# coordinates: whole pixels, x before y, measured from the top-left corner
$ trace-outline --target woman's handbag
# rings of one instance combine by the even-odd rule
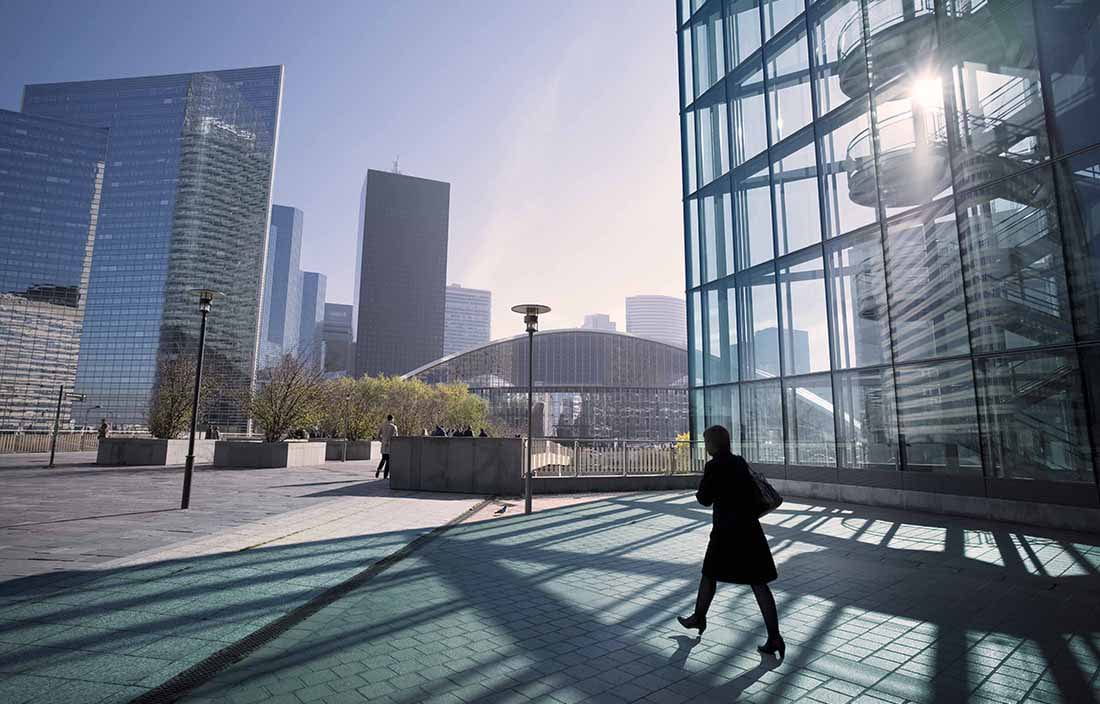
[[[781,505],[783,501],[782,497],[778,492],[763,475],[750,468],[750,473],[760,495],[760,507],[758,511],[758,518],[763,516],[773,511]]]

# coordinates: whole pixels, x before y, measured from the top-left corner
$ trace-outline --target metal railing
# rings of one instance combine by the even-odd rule
[[[701,473],[706,460],[702,443],[672,440],[666,441],[588,438],[537,438],[533,438],[532,475],[536,477],[625,476],[652,476]]]
[[[0,430],[0,454],[27,453],[49,453],[52,433],[48,430]],[[62,430],[58,432],[56,452],[94,451],[98,449],[98,435],[95,429],[87,430]],[[150,437],[146,432],[112,431],[109,437]]]

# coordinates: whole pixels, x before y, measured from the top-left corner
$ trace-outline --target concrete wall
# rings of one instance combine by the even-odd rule
[[[430,437],[413,436],[393,438],[390,444],[390,486],[394,489],[470,493],[488,495],[516,496],[522,492],[523,442],[517,438],[502,438]]]
[[[357,460],[367,460],[380,457],[380,443],[376,441],[355,441],[347,442],[347,452],[345,457],[343,448],[345,441],[337,439],[316,440],[315,442],[326,442],[326,450],[325,457],[326,461]]]
[[[189,440],[183,439],[124,438],[106,438],[99,441],[97,452],[96,465],[124,466],[175,465],[185,464]],[[214,460],[216,440],[195,439],[195,464],[211,464]]]
[[[326,443],[314,442],[283,442],[273,443],[238,441],[216,441],[213,462],[218,467],[271,468],[319,465],[325,463]]]

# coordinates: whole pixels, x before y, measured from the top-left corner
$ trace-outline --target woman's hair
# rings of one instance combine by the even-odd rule
[[[728,430],[724,427],[720,425],[713,425],[706,429],[704,433],[704,439],[709,440],[721,449],[729,449],[731,446],[731,438]]]

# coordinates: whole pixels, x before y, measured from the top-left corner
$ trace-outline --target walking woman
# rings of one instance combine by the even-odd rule
[[[717,581],[751,585],[767,629],[768,640],[757,648],[762,653],[784,658],[786,645],[780,634],[776,604],[768,583],[777,578],[776,567],[758,518],[761,499],[745,459],[732,454],[730,434],[726,428],[715,425],[704,432],[705,448],[712,459],[707,462],[696,496],[700,505],[713,507],[712,529],[704,560],[694,614],[686,618],[678,617],[680,624],[686,629],[697,629],[701,636],[706,628],[706,616],[717,587]]]

